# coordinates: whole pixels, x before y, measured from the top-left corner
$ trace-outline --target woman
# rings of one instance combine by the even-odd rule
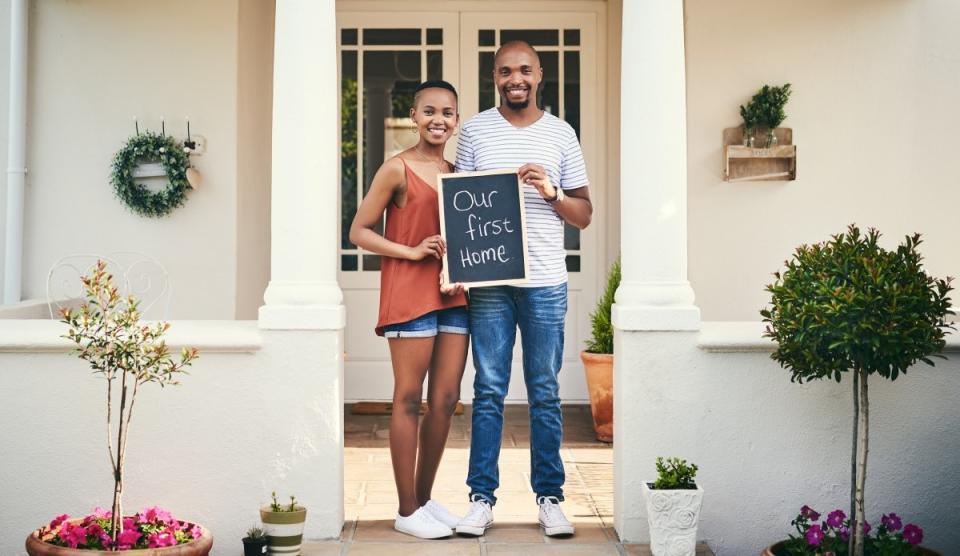
[[[351,242],[382,257],[380,305],[376,334],[388,337],[394,376],[393,409],[390,424],[390,447],[399,503],[394,529],[421,538],[449,537],[459,518],[431,499],[431,491],[457,403],[466,359],[469,329],[463,285],[437,284],[446,245],[440,233],[438,194],[434,186],[438,173],[453,172],[453,165],[443,159],[444,146],[456,129],[459,120],[456,89],[445,81],[426,81],[416,89],[410,114],[420,138],[417,144],[385,162],[379,169],[353,220],[349,235]],[[419,459],[418,454],[418,423],[424,378],[429,371],[427,409],[419,435]],[[382,236],[373,230],[387,210],[386,229]]]

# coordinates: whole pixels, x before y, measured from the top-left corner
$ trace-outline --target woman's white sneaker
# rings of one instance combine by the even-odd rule
[[[482,536],[488,528],[492,527],[493,521],[493,516],[491,507],[487,500],[478,495],[474,495],[467,513],[456,526],[456,532],[460,534],[474,536]]]
[[[542,496],[537,499],[539,506],[539,523],[547,536],[570,536],[574,534],[574,526],[568,521],[560,507],[558,498],[551,496]]]
[[[453,534],[452,529],[440,522],[422,507],[410,515],[405,517],[398,514],[396,517],[394,527],[397,531],[423,539],[434,539],[448,537]]]
[[[453,529],[460,523],[460,517],[447,510],[445,507],[433,500],[429,500],[423,507],[428,513],[438,521]]]

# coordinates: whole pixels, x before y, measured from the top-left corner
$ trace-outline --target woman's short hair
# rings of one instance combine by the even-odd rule
[[[453,85],[446,81],[442,80],[427,80],[418,85],[414,92],[414,105],[415,105],[420,92],[426,89],[433,88],[438,88],[447,90],[453,93],[455,99],[459,100],[457,91]]]

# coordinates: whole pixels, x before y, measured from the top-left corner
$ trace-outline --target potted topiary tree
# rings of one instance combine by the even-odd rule
[[[268,505],[262,507],[260,511],[262,521],[267,538],[267,554],[299,555],[307,511],[305,507],[297,504],[294,496],[290,495],[290,501],[287,505],[279,503],[275,492],[271,492],[272,502]]]
[[[696,549],[696,535],[704,490],[694,480],[699,467],[678,458],[665,458],[659,457],[655,460],[658,477],[656,482],[642,482],[642,492],[646,507],[650,536],[650,548],[653,556],[694,556]]]
[[[62,322],[70,326],[66,338],[76,344],[75,353],[92,367],[94,373],[106,379],[106,404],[107,444],[114,483],[113,500],[111,510],[96,509],[87,517],[71,519],[65,513],[27,536],[26,549],[31,556],[53,556],[104,554],[120,550],[148,549],[151,555],[203,556],[209,553],[213,543],[211,534],[199,525],[176,519],[168,511],[155,507],[147,508],[134,515],[124,515],[122,507],[123,481],[129,428],[136,399],[141,386],[152,383],[162,386],[179,384],[177,380],[199,355],[195,348],[183,348],[179,362],[173,360],[162,337],[170,326],[164,322],[148,325],[141,324],[137,300],[132,296],[122,298],[103,261],[98,261],[91,275],[81,277],[87,301],[77,309],[61,309]]]
[[[595,311],[591,314],[592,328],[592,337],[587,343],[587,349],[581,352],[581,359],[584,366],[590,398],[593,421],[597,439],[603,442],[613,442],[613,327],[611,321],[611,310],[616,290],[619,286],[621,277],[621,268],[619,257],[613,264],[607,277],[606,289],[597,303]]]
[[[835,234],[830,241],[798,248],[783,273],[774,273],[776,280],[765,289],[771,294],[771,307],[760,312],[767,324],[765,335],[779,343],[771,357],[791,372],[791,381],[800,382],[827,378],[840,382],[845,374],[852,379],[854,416],[852,435],[850,517],[848,522],[838,521],[838,527],[845,527],[849,538],[848,555],[863,556],[865,544],[864,493],[867,465],[869,418],[868,377],[873,374],[894,381],[918,361],[933,365],[932,357],[942,357],[946,331],[954,327],[944,319],[951,314],[949,296],[951,278],[935,279],[924,271],[917,248],[921,241],[919,233],[909,237],[894,251],[885,250],[877,244],[881,233],[872,228],[864,234],[854,225],[850,225],[846,233]]]
[[[742,104],[740,109],[744,122],[745,128],[759,125],[766,129],[766,143],[764,147],[770,148],[776,145],[775,129],[786,119],[785,106],[792,92],[791,85],[787,83],[780,87],[765,85],[754,95],[745,108]]]

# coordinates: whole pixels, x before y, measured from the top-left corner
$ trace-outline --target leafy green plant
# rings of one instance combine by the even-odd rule
[[[771,295],[771,307],[760,312],[767,325],[765,335],[779,343],[771,357],[791,372],[791,381],[801,382],[826,378],[840,382],[843,375],[848,374],[852,377],[854,413],[851,467],[851,543],[849,554],[859,556],[863,554],[864,493],[869,420],[868,377],[873,374],[894,381],[918,361],[933,365],[932,357],[942,357],[946,330],[955,328],[945,318],[953,313],[949,296],[951,279],[934,279],[923,270],[921,256],[917,249],[921,242],[920,234],[909,236],[892,252],[879,246],[880,232],[871,228],[864,234],[854,225],[850,225],[846,233],[835,234],[830,241],[798,247],[784,272],[775,272],[775,282],[765,288]]]
[[[291,495],[289,504],[279,504],[276,493],[275,491],[271,493],[272,501],[270,505],[272,512],[293,512],[301,509],[301,507],[296,504],[295,496]]]
[[[592,324],[592,337],[586,342],[587,346],[586,351],[590,353],[613,354],[613,328],[611,320],[611,310],[616,291],[621,281],[621,263],[619,257],[612,265],[607,277],[607,283],[605,291],[597,303],[596,309],[590,316]]]
[[[662,490],[687,490],[696,489],[695,476],[698,470],[698,466],[694,464],[687,464],[686,460],[674,457],[669,458],[657,457],[656,462],[656,468],[658,473],[658,477],[653,486],[653,489]]]
[[[740,105],[740,113],[744,122],[745,132],[748,132],[759,126],[768,129],[768,143],[773,137],[773,130],[781,124],[786,118],[785,106],[792,92],[791,85],[787,83],[780,87],[765,85],[755,94],[747,105]]]
[[[254,525],[247,529],[246,538],[250,540],[257,540],[264,539],[266,535],[263,529],[259,527]]]

